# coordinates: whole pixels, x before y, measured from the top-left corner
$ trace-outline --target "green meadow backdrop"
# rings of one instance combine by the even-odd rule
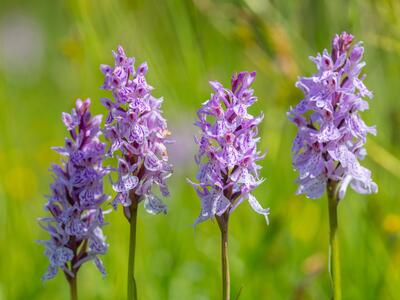
[[[266,225],[263,217],[254,213],[246,202],[235,211],[230,223],[230,255],[233,296],[241,290],[240,299],[329,299],[327,199],[311,200],[295,194],[296,186],[290,151],[296,128],[287,120],[286,111],[300,100],[303,94],[293,86],[298,75],[311,75],[316,69],[308,57],[330,46],[332,34],[346,30],[365,42],[366,84],[376,95],[370,104],[371,110],[362,114],[368,125],[377,124],[378,136],[369,138],[367,145],[369,155],[363,163],[373,171],[373,177],[379,186],[379,194],[361,196],[349,190],[339,209],[339,218],[344,299],[400,299],[400,2],[396,0],[279,1],[253,0],[219,1],[214,0],[74,1],[36,1],[4,0],[0,3],[0,300],[17,299],[69,299],[69,290],[63,274],[43,284],[39,279],[48,267],[43,247],[34,241],[48,237],[37,225],[37,218],[44,215],[43,207],[51,179],[50,164],[61,160],[49,147],[63,144],[66,131],[61,121],[61,111],[70,111],[76,98],[91,97],[94,113],[106,113],[98,99],[109,94],[99,88],[103,79],[99,69],[99,63],[112,63],[111,50],[122,44],[129,56],[135,56],[138,63],[147,61],[149,66],[148,81],[155,87],[154,94],[165,98],[163,109],[176,143],[168,149],[176,171],[170,181],[171,197],[165,201],[169,207],[168,215],[151,216],[140,207],[137,243],[137,278],[139,299],[203,300],[220,298],[220,247],[218,225],[214,222],[205,222],[194,229],[192,225],[200,210],[200,203],[186,177],[195,178],[196,170],[193,157],[196,150],[193,143],[195,111],[212,93],[207,80],[218,80],[227,86],[233,71],[256,70],[255,90],[259,100],[252,109],[252,113],[265,112],[265,119],[260,129],[262,140],[260,148],[269,152],[262,162],[262,174],[267,180],[254,193],[262,204],[271,208],[270,225]],[[103,260],[109,275],[103,279],[93,264],[85,264],[78,275],[80,299],[125,299],[129,225],[120,210],[108,215],[105,230],[110,248]]]

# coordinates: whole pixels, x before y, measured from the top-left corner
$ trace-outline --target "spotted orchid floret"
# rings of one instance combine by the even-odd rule
[[[320,198],[325,190],[328,180],[337,181],[341,183],[338,196],[343,199],[348,184],[358,193],[365,194],[377,192],[377,185],[371,180],[371,171],[360,165],[360,161],[367,155],[364,146],[368,132],[376,136],[376,126],[367,126],[358,113],[368,109],[369,105],[365,98],[372,98],[372,94],[366,87],[363,82],[365,75],[360,75],[361,71],[365,64],[362,60],[364,49],[361,42],[354,44],[352,35],[345,32],[333,38],[331,54],[326,50],[311,59],[316,65],[318,70],[312,77],[301,77],[295,85],[304,92],[304,99],[288,113],[289,119],[297,125],[298,131],[293,144],[293,165],[300,174],[297,180],[299,187],[297,193],[306,195],[310,198]]]
[[[199,169],[197,176],[198,183],[191,182],[201,200],[201,212],[195,224],[217,216],[220,216],[226,212],[231,213],[246,198],[254,211],[265,216],[268,222],[269,209],[263,209],[251,192],[263,182],[258,173],[261,167],[256,163],[264,157],[257,149],[257,144],[260,140],[257,127],[263,119],[263,114],[255,117],[248,113],[248,108],[257,100],[250,86],[254,80],[256,73],[241,72],[232,76],[231,89],[224,88],[219,82],[209,82],[214,92],[197,112],[198,118],[196,125],[201,131],[201,136],[195,139],[199,147],[199,151],[195,158]]]
[[[101,229],[105,223],[101,206],[109,197],[103,193],[103,178],[109,171],[102,166],[105,150],[105,144],[99,141],[101,117],[100,115],[92,117],[89,111],[90,100],[83,101],[77,100],[76,105],[71,114],[63,113],[62,119],[71,137],[65,139],[65,146],[52,148],[65,158],[60,165],[53,164],[52,169],[54,181],[51,185],[51,193],[44,208],[51,216],[39,219],[39,223],[50,235],[50,240],[38,241],[46,247],[45,253],[51,263],[42,279],[46,280],[54,277],[60,268],[68,278],[74,277],[83,263],[89,261],[93,261],[104,276],[105,271],[99,256],[106,253],[108,247]]]
[[[120,203],[124,208],[125,213],[129,219],[129,207],[132,203],[131,199],[133,194],[137,202],[144,200],[144,207],[150,214],[166,213],[167,207],[152,190],[153,185],[158,186],[162,196],[169,196],[166,180],[172,174],[172,167],[169,163],[166,145],[171,142],[167,139],[170,133],[167,129],[167,122],[162,116],[161,105],[164,99],[152,97],[151,93],[153,89],[147,82],[145,77],[148,68],[146,63],[141,64],[135,71],[134,64],[134,58],[128,58],[120,45],[114,54],[115,62],[114,67],[106,65],[100,65],[105,78],[103,89],[112,91],[114,100],[102,99],[102,102],[109,112],[104,129],[104,133],[110,144],[108,156],[118,156],[118,179],[113,185],[113,189],[118,193],[112,203],[115,208]]]

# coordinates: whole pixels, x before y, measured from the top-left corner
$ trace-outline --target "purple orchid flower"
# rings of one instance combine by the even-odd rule
[[[329,269],[331,277],[332,299],[341,300],[341,276],[339,251],[338,224],[338,205],[340,200],[344,198],[346,190],[349,185],[357,192],[363,194],[376,193],[378,188],[371,178],[371,171],[362,166],[359,161],[366,156],[365,146],[367,134],[376,135],[376,128],[372,126],[367,126],[358,113],[368,109],[369,105],[365,98],[372,98],[372,94],[366,87],[363,82],[365,75],[360,75],[361,71],[365,64],[362,60],[364,49],[361,42],[354,45],[352,35],[345,32],[333,38],[331,54],[326,50],[311,59],[317,66],[318,72],[310,77],[301,77],[295,85],[304,92],[305,97],[297,106],[289,111],[289,118],[299,129],[293,144],[293,165],[300,174],[297,180],[299,187],[296,194],[304,194],[310,198],[320,198],[326,189],[327,193],[329,216],[330,265]]]
[[[209,82],[215,93],[207,100],[197,112],[198,118],[196,125],[201,131],[201,135],[195,140],[199,147],[199,151],[195,158],[199,171],[197,175],[198,183],[190,182],[194,187],[201,201],[201,212],[194,225],[209,219],[216,219],[221,233],[222,297],[226,300],[230,300],[230,279],[228,253],[228,227],[230,215],[246,198],[254,211],[265,216],[268,224],[269,208],[264,209],[252,194],[253,190],[263,182],[259,175],[260,166],[256,163],[264,157],[257,149],[257,143],[261,140],[258,136],[258,126],[264,118],[262,114],[256,117],[248,113],[248,109],[257,99],[253,94],[253,90],[249,88],[256,76],[255,72],[243,72],[232,75],[231,89],[224,88],[219,82]]]
[[[113,52],[115,60],[114,67],[102,64],[101,69],[105,77],[103,89],[112,91],[114,101],[102,98],[102,102],[109,112],[103,133],[110,144],[107,154],[111,156],[118,152],[118,180],[112,185],[117,194],[112,203],[115,209],[120,203],[123,207],[125,215],[130,224],[130,240],[128,266],[128,299],[137,299],[137,290],[134,272],[134,267],[136,240],[136,229],[138,204],[144,200],[144,208],[151,214],[167,213],[167,207],[151,188],[156,185],[164,198],[170,194],[165,180],[172,175],[172,166],[169,162],[166,145],[171,142],[167,139],[170,134],[168,130],[166,121],[162,116],[161,105],[164,99],[151,96],[152,87],[146,83],[146,75],[148,68],[146,63],[141,64],[135,71],[134,66],[134,58],[128,58],[120,45],[115,53]]]

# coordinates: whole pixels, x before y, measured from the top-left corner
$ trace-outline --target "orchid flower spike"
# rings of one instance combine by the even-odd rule
[[[201,212],[195,224],[225,213],[231,214],[240,203],[247,199],[252,209],[256,212],[265,216],[268,223],[269,208],[264,209],[252,194],[253,190],[263,182],[259,174],[260,166],[256,163],[264,157],[257,149],[257,143],[261,140],[258,136],[258,126],[263,119],[263,113],[255,117],[248,113],[248,108],[258,99],[253,95],[254,91],[250,87],[256,76],[255,72],[243,72],[233,75],[230,89],[224,87],[218,82],[209,82],[214,92],[197,112],[198,118],[196,125],[202,134],[195,140],[199,147],[199,151],[195,158],[199,169],[197,176],[197,183],[190,181],[201,200]]]
[[[297,180],[299,187],[296,193],[303,194],[310,198],[320,198],[326,189],[328,179],[339,183],[337,194],[339,200],[343,198],[348,185],[357,192],[362,194],[377,193],[378,187],[371,177],[371,171],[361,165],[359,161],[366,156],[365,146],[367,134],[377,135],[375,126],[367,126],[358,113],[368,109],[369,105],[366,99],[373,97],[372,93],[367,89],[363,82],[365,75],[360,75],[365,64],[362,60],[364,49],[361,42],[354,44],[352,35],[344,32],[333,38],[331,54],[326,50],[311,59],[316,65],[318,71],[310,77],[300,77],[295,86],[304,92],[304,97],[299,104],[288,112],[289,119],[299,128],[293,143],[293,166],[300,174]]]
[[[138,203],[144,200],[144,208],[151,214],[166,213],[167,207],[152,190],[152,186],[157,186],[164,197],[170,194],[165,180],[172,174],[172,167],[168,160],[166,145],[171,142],[168,138],[169,134],[166,121],[162,116],[161,105],[164,99],[151,96],[152,87],[146,82],[146,75],[148,68],[146,63],[141,64],[135,71],[134,66],[134,58],[128,58],[120,45],[117,51],[113,52],[115,63],[113,67],[106,65],[101,65],[101,70],[106,78],[102,88],[112,92],[114,100],[103,98],[102,103],[109,111],[104,130],[105,137],[111,145],[106,153],[110,156],[118,155],[118,180],[112,185],[117,194],[112,203],[115,209],[119,203],[124,207],[125,214],[129,220],[130,211],[129,207],[132,203],[132,196]]]
[[[102,231],[104,224],[103,211],[100,206],[108,199],[103,190],[103,177],[108,173],[108,169],[102,166],[104,158],[105,144],[99,141],[101,117],[100,115],[92,117],[89,111],[90,100],[82,101],[78,99],[76,105],[71,114],[63,113],[62,119],[71,137],[66,138],[64,147],[54,147],[53,149],[65,158],[60,165],[54,164],[52,168],[54,181],[51,185],[51,193],[45,206],[45,210],[49,212],[51,216],[38,219],[39,223],[50,235],[50,240],[38,241],[46,247],[45,254],[49,258],[50,264],[42,280],[47,280],[53,278],[60,268],[64,272],[68,280],[74,279],[82,264],[88,261],[94,261],[101,273],[105,275],[105,271],[99,256],[106,253],[108,246]]]

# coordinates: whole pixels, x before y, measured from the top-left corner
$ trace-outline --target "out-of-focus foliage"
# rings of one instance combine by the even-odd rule
[[[48,193],[51,180],[48,167],[59,159],[49,146],[63,144],[64,128],[61,121],[61,112],[70,110],[76,97],[92,97],[94,113],[106,113],[99,100],[106,92],[99,89],[102,82],[99,63],[111,63],[111,51],[120,43],[139,63],[147,59],[149,66],[149,83],[156,87],[155,96],[165,96],[164,111],[177,143],[169,148],[176,171],[170,181],[172,188],[168,216],[151,216],[140,210],[137,243],[137,279],[140,299],[219,299],[220,292],[219,233],[215,222],[200,224],[194,232],[192,225],[199,212],[200,202],[184,177],[194,177],[193,142],[195,111],[211,92],[207,80],[217,80],[228,84],[232,71],[256,70],[258,74],[255,83],[256,94],[260,99],[253,109],[254,114],[262,109],[266,116],[261,130],[262,148],[268,150],[268,156],[261,162],[266,182],[254,192],[262,205],[271,207],[270,226],[266,226],[264,218],[255,215],[247,205],[241,206],[232,218],[230,226],[230,253],[233,295],[241,291],[240,299],[328,299],[330,290],[327,270],[328,236],[326,198],[316,201],[294,196],[296,175],[291,166],[290,147],[296,129],[286,118],[286,110],[302,98],[301,92],[294,87],[297,75],[310,75],[315,69],[307,57],[329,46],[333,34],[346,30],[365,42],[366,84],[375,94],[370,110],[362,115],[369,124],[377,124],[378,136],[367,141],[369,155],[365,161],[380,189],[377,195],[361,196],[349,191],[339,210],[344,299],[400,299],[400,100],[400,2],[396,0],[280,1],[247,0],[225,1],[208,0],[84,1],[14,1],[0,2],[0,299],[68,299],[68,286],[62,274],[43,285],[40,280],[47,263],[43,248],[34,241],[46,237],[35,221],[43,213],[44,195]],[[109,275],[103,280],[92,264],[85,265],[79,273],[79,292],[82,299],[124,299],[126,290],[128,224],[119,211],[106,216],[109,223],[105,228],[110,248],[104,260]]]

